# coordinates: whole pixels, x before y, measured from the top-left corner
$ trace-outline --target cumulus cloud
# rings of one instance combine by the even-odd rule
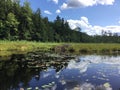
[[[68,7],[68,5],[65,3],[63,3],[61,7],[61,9],[67,9]],[[70,8],[71,7],[69,7],[69,8]]]
[[[97,5],[114,5],[112,4],[116,1],[114,0],[68,0],[65,4],[64,2],[61,6],[61,9],[76,8],[79,7],[85,7]]]
[[[94,25],[94,26],[90,24],[88,18],[83,16],[83,17],[80,18],[80,20],[72,20],[74,19],[67,20],[69,24],[69,25],[71,28],[72,29],[76,29],[74,28],[80,27],[81,28],[83,32],[85,32],[90,35],[97,35],[95,34],[100,35],[102,31],[104,31],[108,32],[109,31],[113,33],[120,33],[120,26],[115,25],[107,26],[103,27],[98,25]]]
[[[51,0],[56,4],[58,4],[58,0]]]
[[[57,15],[58,14],[62,12],[58,9],[59,10],[56,10]]]
[[[46,10],[45,9],[44,13],[50,15],[52,14],[50,11]]]

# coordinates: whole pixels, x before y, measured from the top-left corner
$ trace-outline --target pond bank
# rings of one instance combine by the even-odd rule
[[[92,54],[90,53],[94,54],[92,53],[101,54],[120,54],[120,44],[114,43],[44,43],[38,42],[22,41],[0,41],[0,56],[8,56],[18,52],[19,53],[25,53],[33,51],[41,51],[50,52],[59,53],[63,53],[67,54],[65,53],[80,54]]]

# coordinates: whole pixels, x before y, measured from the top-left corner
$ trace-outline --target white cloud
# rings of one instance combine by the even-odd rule
[[[63,6],[62,4],[61,9],[67,9],[68,7],[69,6],[65,3],[63,3]]]
[[[56,10],[57,15],[58,14],[62,12],[58,9],[59,10]]]
[[[114,5],[112,4],[116,1],[114,0],[67,0],[67,2],[62,4],[61,7],[61,9],[76,8],[79,7],[85,7],[97,5]]]
[[[50,11],[46,10],[45,9],[44,13],[47,14],[51,15],[52,13]]]
[[[117,22],[120,24],[120,21]]]
[[[120,26],[114,25],[107,26],[103,27],[98,25],[94,25],[94,26],[90,24],[88,18],[83,16],[83,17],[80,18],[80,20],[72,20],[74,19],[67,20],[69,24],[69,27],[70,25],[71,29],[75,29],[76,27],[80,27],[81,28],[83,32],[85,32],[90,35],[97,35],[95,34],[100,35],[103,30],[108,32],[109,31],[113,33],[117,33],[115,32],[120,33]]]
[[[56,4],[58,4],[58,0],[51,0]]]

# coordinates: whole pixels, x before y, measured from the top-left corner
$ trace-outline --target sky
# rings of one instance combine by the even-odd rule
[[[74,28],[79,27],[81,28],[83,32],[85,32],[90,35],[100,35],[103,30],[109,32],[109,31],[113,33],[120,33],[120,0],[26,0],[29,1],[31,6],[31,7],[35,12],[39,7],[41,10],[42,16],[45,17],[47,16],[51,22],[55,20],[57,15],[58,15],[66,20],[69,24],[71,28],[72,29],[76,29]],[[25,0],[21,0],[21,3],[25,1]]]

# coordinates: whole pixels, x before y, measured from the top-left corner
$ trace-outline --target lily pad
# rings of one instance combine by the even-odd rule
[[[35,87],[35,90],[39,90],[39,87]]]
[[[50,82],[53,84],[55,84],[55,82]]]
[[[32,90],[32,88],[30,87],[28,88],[26,89],[28,90]]]
[[[106,84],[105,82],[103,86],[107,88],[111,86],[110,85],[107,81]]]

